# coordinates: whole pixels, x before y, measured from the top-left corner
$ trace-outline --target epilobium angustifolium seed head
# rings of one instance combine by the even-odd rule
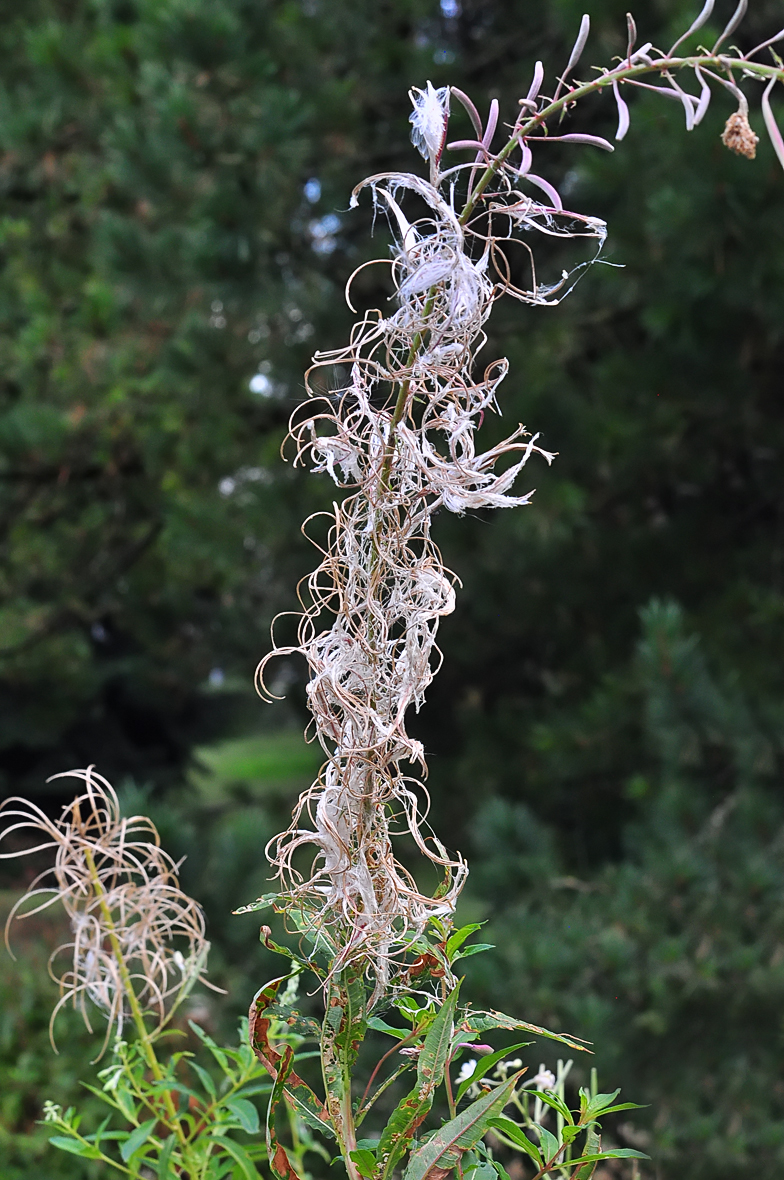
[[[55,848],[55,865],[43,871],[13,908],[6,926],[6,944],[12,919],[35,915],[58,901],[62,903],[70,921],[73,940],[56,949],[50,961],[50,970],[62,993],[52,1016],[52,1026],[60,1008],[71,1000],[90,1028],[89,999],[107,1018],[106,1044],[113,1027],[119,1033],[135,1002],[142,1013],[151,1013],[160,1029],[197,980],[203,983],[209,944],[206,940],[204,917],[199,905],[180,890],[175,863],[161,847],[157,830],[150,820],[142,816],[122,817],[114,788],[90,768],[54,776],[80,779],[85,787],[55,822],[31,801],[13,797],[0,804],[0,817],[9,821],[0,833],[0,842],[27,832],[39,833],[45,839],[31,848],[0,852],[1,858],[14,858]],[[59,972],[54,967],[63,954],[69,963]]]
[[[505,358],[475,368],[494,301],[504,293],[531,305],[552,306],[570,291],[585,262],[546,285],[539,279],[530,242],[535,230],[551,237],[592,239],[600,251],[607,231],[601,219],[566,210],[556,187],[533,170],[534,156],[556,142],[615,149],[602,137],[561,131],[561,120],[576,100],[605,89],[618,105],[618,141],[630,130],[630,112],[621,88],[647,86],[645,74],[659,77],[653,89],[682,104],[689,131],[701,121],[709,107],[712,81],[727,87],[744,112],[749,106],[731,70],[769,82],[761,106],[771,140],[784,165],[784,143],[773,119],[768,95],[784,71],[751,60],[764,45],[742,58],[716,54],[743,14],[741,4],[713,51],[679,59],[674,52],[708,20],[710,4],[666,55],[647,44],[635,51],[636,25],[629,18],[627,56],[586,84],[570,80],[589,36],[587,17],[553,98],[546,97],[540,62],[505,145],[493,152],[500,111],[494,99],[485,122],[467,94],[450,90],[469,118],[473,136],[447,143],[450,89],[412,88],[412,140],[430,166],[429,180],[404,172],[379,173],[361,182],[352,193],[352,208],[366,191],[394,234],[390,268],[397,302],[390,314],[370,309],[358,316],[347,347],[317,353],[307,376],[308,399],[290,419],[295,461],[331,478],[343,497],[327,516],[326,536],[315,541],[324,558],[306,581],[297,643],[274,648],[258,667],[261,694],[269,660],[298,651],[309,664],[308,700],[326,760],[316,782],[298,799],[290,828],[267,848],[280,887],[274,903],[298,932],[317,938],[334,974],[353,962],[376,979],[375,1002],[397,981],[407,985],[406,962],[433,918],[448,922],[468,871],[462,857],[448,853],[426,824],[425,751],[406,731],[407,711],[418,710],[441,659],[436,640],[441,619],[453,610],[455,577],[445,568],[431,534],[432,516],[441,509],[455,513],[526,505],[533,494],[514,487],[531,456],[553,460],[520,423],[498,444],[481,452],[475,436],[487,413],[499,412],[496,394],[508,368]],[[394,834],[406,833],[444,878],[434,897],[423,893],[392,851]],[[750,130],[735,118],[731,145],[751,154]],[[443,151],[468,151],[473,158],[442,171]],[[676,80],[675,72],[692,71],[701,93],[693,94]],[[521,247],[522,267],[512,252]]]

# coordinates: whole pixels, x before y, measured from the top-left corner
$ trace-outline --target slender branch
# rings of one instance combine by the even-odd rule
[[[484,191],[514,150],[518,143],[546,124],[547,120],[586,97],[620,82],[655,73],[662,74],[669,70],[695,69],[695,67],[727,70],[740,68],[765,80],[775,78],[784,83],[784,70],[779,67],[749,61],[726,55],[700,55],[686,58],[661,57],[649,62],[631,64],[624,62],[613,70],[603,72],[600,77],[574,88],[516,127],[509,141],[488,166],[480,178],[459,219],[461,225],[466,225]]]
[[[372,1072],[360,1102],[357,1113],[362,1110],[378,1071],[389,1057],[419,1035],[419,1029],[414,1029],[404,1038],[396,1043],[386,1052],[381,1057]]]
[[[106,900],[106,894],[97,869],[91,848],[86,844],[84,850],[92,885],[98,898],[105,926],[127,998],[147,1063],[156,1081],[160,1082],[164,1080],[164,1074],[156,1055],[132,981],[118,936],[112,912]],[[171,1095],[167,1090],[163,1090],[162,1095],[169,1123],[183,1148],[187,1148],[187,1140],[177,1115]]]

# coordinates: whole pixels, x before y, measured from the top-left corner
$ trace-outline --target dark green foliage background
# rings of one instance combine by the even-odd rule
[[[755,164],[730,156],[718,138],[730,106],[721,94],[703,127],[687,136],[676,104],[638,100],[628,138],[616,155],[555,148],[539,167],[563,181],[568,204],[609,220],[607,259],[624,269],[594,267],[558,310],[498,305],[485,357],[509,356],[502,423],[487,423],[486,437],[522,420],[560,455],[552,468],[527,469],[538,490],[531,509],[437,521],[438,540],[464,588],[441,633],[446,662],[416,727],[430,754],[434,825],[472,860],[465,915],[486,917],[497,951],[470,962],[476,997],[597,1041],[600,1077],[651,1108],[616,1133],[653,1154],[652,1176],[682,1180],[774,1179],[784,1167],[782,1049],[784,826],[781,792],[783,702],[784,178],[764,137]],[[298,724],[299,681],[288,705],[263,712],[247,693],[275,611],[293,607],[295,583],[314,561],[298,523],[332,499],[332,485],[281,466],[277,453],[312,350],[341,344],[350,324],[341,289],[354,266],[386,250],[383,226],[371,239],[368,208],[347,214],[349,189],[368,172],[419,165],[407,142],[408,86],[455,81],[485,106],[497,95],[508,118],[540,57],[552,73],[564,63],[583,8],[574,1],[466,0],[450,19],[433,2],[340,0],[30,0],[22,7],[1,1],[0,24],[0,766],[4,789],[54,801],[45,775],[91,761],[151,807],[173,854],[189,853],[184,883],[209,909],[217,975],[232,989],[231,1005],[213,1018],[229,1030],[267,969],[252,925],[226,915],[263,885],[263,846],[291,803],[276,787],[261,805],[246,791],[206,805],[182,787],[194,745],[233,733]],[[49,1000],[37,963],[4,980],[2,1148],[14,1178],[41,1166],[34,1122],[44,1097],[67,1101],[89,1050],[50,1059],[43,1016]],[[625,48],[625,4],[596,3],[586,61],[606,61]],[[686,26],[695,6],[685,0],[657,0],[637,13],[642,37],[662,44]],[[781,25],[781,4],[756,0],[741,35],[747,48]],[[612,134],[615,112],[602,100],[576,114],[577,127]],[[387,298],[372,270],[356,290],[371,305]],[[276,390],[268,399],[248,392],[260,364]],[[46,1156],[48,1177],[77,1175],[69,1161]],[[557,272],[564,258],[545,245],[541,265]],[[322,196],[310,204],[302,186],[316,176]],[[335,250],[312,249],[330,231]]]

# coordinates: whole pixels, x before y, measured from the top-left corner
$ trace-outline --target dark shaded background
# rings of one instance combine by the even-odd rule
[[[263,844],[284,818],[305,763],[287,735],[303,725],[301,666],[284,667],[290,703],[264,711],[248,688],[275,612],[293,607],[295,583],[314,563],[298,523],[333,498],[329,479],[304,477],[279,463],[278,449],[312,349],[340,344],[350,323],[341,288],[355,265],[386,250],[384,228],[371,240],[368,209],[347,213],[350,187],[373,170],[420,167],[407,139],[408,86],[454,82],[510,117],[539,57],[557,72],[578,29],[582,3],[320,0],[30,0],[22,7],[0,2],[0,768],[3,790],[57,803],[47,774],[93,762],[154,816],[211,919],[215,972],[233,996],[214,1021],[231,1023],[266,970],[252,925],[226,916],[263,885]],[[718,138],[731,107],[720,93],[702,128],[687,136],[678,105],[643,98],[634,104],[631,134],[615,155],[553,147],[549,175],[562,181],[571,206],[609,220],[608,259],[624,268],[594,267],[558,310],[498,305],[485,357],[509,356],[503,422],[525,421],[560,458],[532,472],[536,499],[529,509],[438,520],[437,538],[464,588],[441,631],[445,665],[415,726],[430,755],[434,826],[472,861],[465,915],[487,917],[496,952],[471,961],[474,996],[596,1041],[600,1077],[651,1108],[616,1129],[619,1141],[651,1151],[650,1176],[670,1180],[774,1179],[783,1170],[784,816],[781,795],[783,696],[784,178],[764,137],[754,164],[729,155]],[[89,1046],[69,1025],[69,1053],[53,1062],[43,1032],[51,997],[37,960],[17,968],[2,960],[0,1147],[15,1180],[41,1169],[42,1136],[34,1127],[44,1097],[68,1102]],[[275,758],[256,769],[193,769],[197,747],[267,734]],[[584,61],[606,62],[625,49],[625,4],[589,4],[594,26]],[[637,13],[642,39],[666,45],[694,15],[687,0],[658,0]],[[781,25],[781,4],[756,0],[737,40],[748,49]],[[612,135],[615,109],[603,98],[575,114],[575,127]],[[51,1180],[85,1175],[86,1165],[46,1155]],[[370,273],[360,291],[369,304],[387,298]]]

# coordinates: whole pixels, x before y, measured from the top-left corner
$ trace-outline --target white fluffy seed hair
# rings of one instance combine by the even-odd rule
[[[159,1028],[197,981],[211,986],[204,977],[209,944],[206,939],[204,915],[196,902],[180,890],[176,864],[162,848],[155,825],[144,816],[122,817],[116,793],[107,780],[90,768],[53,776],[80,780],[85,787],[54,822],[35,804],[22,798],[9,798],[0,805],[0,818],[9,821],[0,833],[0,842],[27,832],[41,833],[45,840],[33,847],[2,852],[0,858],[19,857],[55,848],[55,865],[41,873],[11,911],[6,926],[6,946],[12,919],[29,917],[60,901],[70,921],[73,940],[57,948],[50,959],[50,975],[60,985],[61,997],[51,1016],[50,1035],[54,1047],[53,1030],[57,1013],[69,1001],[80,1010],[87,1027],[91,1029],[88,999],[104,1014],[108,1022],[102,1054],[114,1028],[119,1036],[128,1014],[128,987],[132,987],[142,1010],[152,1015]],[[54,964],[65,953],[70,964],[58,974]],[[112,943],[115,938],[125,970]]]
[[[309,665],[308,699],[317,737],[327,756],[318,778],[296,803],[291,826],[267,847],[280,889],[276,904],[298,931],[318,932],[337,973],[349,962],[361,963],[376,982],[374,1001],[382,998],[404,970],[407,950],[433,917],[451,918],[468,870],[463,857],[450,855],[426,824],[425,760],[422,746],[406,732],[406,711],[419,709],[441,658],[436,639],[440,619],[454,610],[455,582],[431,537],[431,517],[441,507],[451,512],[528,505],[532,492],[513,494],[513,484],[532,455],[553,459],[520,424],[504,441],[481,453],[474,438],[486,412],[499,411],[495,395],[508,367],[502,358],[474,377],[475,357],[486,340],[482,329],[496,298],[504,292],[531,304],[553,304],[568,285],[568,274],[551,287],[539,286],[531,259],[532,286],[528,290],[513,285],[504,246],[532,228],[563,237],[588,236],[604,241],[605,223],[536,202],[513,187],[519,169],[502,169],[492,195],[475,222],[463,227],[452,205],[433,184],[406,172],[373,175],[354,189],[352,207],[365,188],[396,231],[391,268],[398,308],[388,318],[369,310],[355,324],[348,347],[316,355],[307,376],[308,399],[292,416],[289,438],[295,445],[295,461],[327,474],[346,495],[333,508],[319,566],[306,581],[296,646],[275,646],[256,670],[261,695],[273,696],[264,684],[269,662],[277,656],[301,653]],[[443,873],[436,896],[424,895],[392,851],[393,828],[412,837],[421,854]],[[424,201],[427,213],[411,225],[400,206],[401,193]],[[345,386],[331,395],[323,369],[349,371]],[[444,109],[438,94],[415,96],[415,115],[424,119],[424,101]],[[308,868],[298,855],[306,845],[317,850]]]

